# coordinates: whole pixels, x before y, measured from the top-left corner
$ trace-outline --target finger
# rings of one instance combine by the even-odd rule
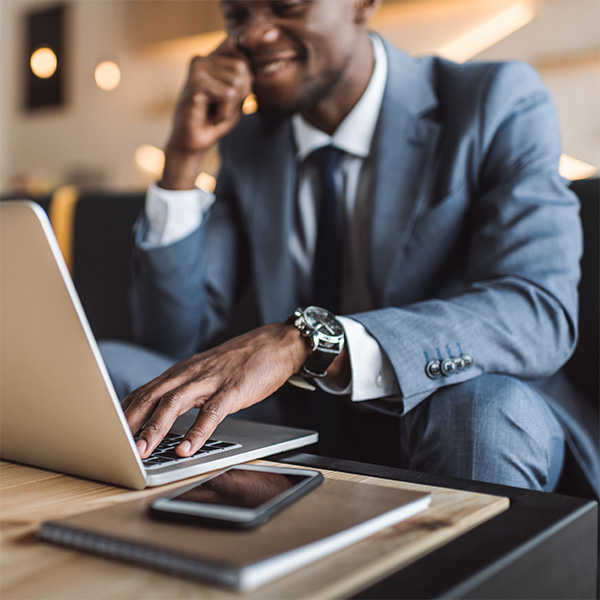
[[[211,436],[221,421],[231,412],[224,394],[218,394],[206,402],[200,409],[194,424],[185,435],[181,443],[177,446],[175,450],[178,455],[184,457],[194,454]]]
[[[154,409],[154,405],[158,400],[153,393],[153,388],[148,385],[146,390],[141,388],[133,392],[123,401],[122,406],[126,420],[133,434],[136,434],[151,415]]]
[[[171,391],[162,397],[145,423],[137,438],[136,445],[141,457],[145,458],[150,455],[170,430],[178,417],[188,410],[186,399],[182,395],[182,388]]]
[[[193,112],[183,113],[191,116],[193,114],[212,126],[217,125],[224,121],[230,122],[238,118],[243,100],[243,91],[230,83],[213,78],[210,74],[203,72],[195,80],[190,82],[187,93],[182,99],[182,108]]]
[[[224,68],[222,65],[213,65],[209,68],[199,68],[189,77],[187,89],[188,94],[192,96],[199,92],[204,94],[211,99],[225,98],[226,94],[235,94],[241,101],[251,92],[252,84],[251,74],[245,65],[239,61],[232,61],[228,68]]]
[[[178,371],[173,370],[176,365],[164,373],[153,380],[130,393],[124,400],[121,405],[124,411],[126,419],[131,430],[134,435],[138,432],[154,412],[157,405],[164,396],[181,385],[182,379]]]
[[[156,410],[163,398],[170,396],[167,396],[182,385],[182,377],[175,374],[170,375],[168,370],[163,375],[146,384],[125,398],[122,405],[128,425],[134,435],[140,430]]]
[[[194,374],[187,369],[189,360],[179,366],[180,370],[172,371],[169,378],[160,385],[150,394],[160,394],[157,402],[151,402],[153,406],[153,412],[138,435],[137,444],[139,453],[144,457],[151,453],[170,430],[177,418],[192,408],[202,404],[214,393],[215,389],[210,382],[205,380],[189,379]]]
[[[238,47],[233,37],[227,36],[219,46],[213,51],[212,55],[220,56],[229,57],[240,59],[245,59],[245,57]]]
[[[219,126],[222,124],[226,126],[232,126],[240,117],[242,113],[242,109],[243,99],[238,90],[231,88],[227,88],[220,99],[211,106],[210,118],[213,126]]]
[[[191,60],[187,80],[189,82],[202,82],[204,77],[209,77],[227,84],[239,87],[248,80],[251,80],[251,69],[247,62],[241,58],[233,58],[226,56],[221,56],[208,58],[196,56]]]
[[[154,386],[158,379],[159,378],[155,378],[155,379],[143,385],[129,393],[126,397],[121,403],[121,406],[123,410],[127,409],[138,397],[150,389]]]

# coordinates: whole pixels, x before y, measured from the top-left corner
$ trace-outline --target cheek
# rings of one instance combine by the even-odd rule
[[[334,27],[324,32],[320,29],[312,35],[305,37],[303,45],[309,58],[315,62],[328,64],[332,62],[337,63],[341,57],[347,54],[348,48],[353,42],[351,37],[346,34],[339,35]]]
[[[358,37],[356,29],[352,24],[344,23],[334,22],[328,23],[322,23],[315,27],[309,31],[310,35],[306,37],[306,47],[313,51],[320,62],[326,62],[338,64],[346,57],[353,52],[358,43]]]

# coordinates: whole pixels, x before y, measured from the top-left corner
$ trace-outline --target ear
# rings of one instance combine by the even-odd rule
[[[379,8],[381,0],[354,0],[355,10],[355,24],[365,24]]]

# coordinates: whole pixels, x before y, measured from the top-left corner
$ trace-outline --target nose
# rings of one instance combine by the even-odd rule
[[[242,49],[252,50],[265,44],[270,44],[278,40],[280,33],[279,27],[270,20],[262,16],[254,16],[247,20],[244,24],[240,25],[234,33],[234,38],[238,47]]]

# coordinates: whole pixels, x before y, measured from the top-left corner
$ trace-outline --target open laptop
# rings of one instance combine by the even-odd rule
[[[136,489],[163,484],[206,472],[314,443],[318,440],[317,432],[227,418],[219,426],[211,438],[215,440],[209,453],[174,464],[151,463],[145,466],[135,448],[135,444],[45,212],[33,202],[0,202],[0,456],[5,459]],[[180,418],[172,431],[183,433],[193,421],[194,414]]]

